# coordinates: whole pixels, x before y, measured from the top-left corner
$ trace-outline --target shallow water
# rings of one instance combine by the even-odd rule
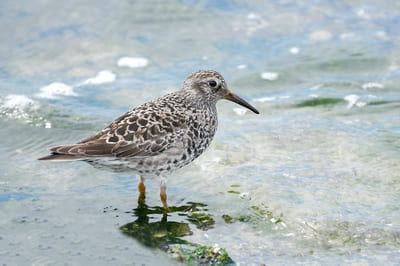
[[[1,1],[0,6],[0,104],[0,209],[0,263],[8,265],[63,265],[158,264],[177,264],[168,248],[178,246],[189,247],[193,244],[224,247],[236,264],[379,264],[400,264],[400,95],[399,91],[400,71],[400,4],[392,1],[298,2],[278,1],[188,1],[121,1],[111,3],[106,1],[69,1],[65,3],[50,1]],[[136,176],[102,171],[80,162],[52,163],[37,161],[53,145],[76,142],[100,130],[119,115],[137,105],[179,87],[187,75],[201,68],[212,68],[222,73],[233,91],[250,101],[262,114],[255,115],[230,102],[218,102],[219,128],[211,147],[194,163],[176,172],[168,180],[168,201],[175,211],[165,217],[159,208],[158,181],[148,179],[146,205],[137,204]]]

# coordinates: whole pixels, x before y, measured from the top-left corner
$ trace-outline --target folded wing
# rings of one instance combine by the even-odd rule
[[[176,113],[172,114],[166,110],[154,110],[151,112],[144,112],[143,108],[138,108],[124,114],[107,127],[97,134],[82,141],[76,144],[71,145],[57,146],[50,149],[51,155],[39,159],[42,160],[71,160],[84,159],[88,157],[133,157],[138,156],[143,157],[154,156],[175,145],[181,141],[187,129],[184,118]],[[148,107],[144,108],[148,110]]]

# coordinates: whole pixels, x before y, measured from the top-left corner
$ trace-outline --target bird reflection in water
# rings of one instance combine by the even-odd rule
[[[137,219],[120,227],[120,230],[126,235],[134,238],[145,246],[157,248],[167,251],[171,245],[178,244],[185,244],[191,246],[198,246],[182,238],[193,234],[188,223],[194,224],[198,229],[205,230],[212,228],[215,222],[211,216],[207,213],[205,208],[207,205],[200,203],[189,202],[185,205],[179,206],[170,206],[170,214],[166,213],[164,208],[160,207],[149,207],[139,199],[138,207],[126,213],[132,213]],[[179,217],[185,217],[188,222],[176,221],[176,218],[174,217],[175,221],[168,221],[168,217],[174,216],[174,212]],[[160,220],[157,219],[161,216]]]

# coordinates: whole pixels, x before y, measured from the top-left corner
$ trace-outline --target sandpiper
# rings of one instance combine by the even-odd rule
[[[245,107],[257,114],[260,114],[255,108],[229,90],[222,75],[212,70],[200,70],[193,73],[186,78],[181,89],[134,108],[113,121],[109,126],[92,136],[72,145],[66,145],[50,148],[51,154],[38,160],[83,160],[95,166],[110,168],[117,171],[131,170],[140,176],[138,186],[140,194],[139,198],[145,199],[145,191],[144,178],[155,176],[160,177],[160,197],[164,208],[168,210],[166,187],[166,178],[171,172],[188,164],[200,155],[209,145],[215,134],[217,127],[217,115],[216,104],[219,99],[227,99]]]

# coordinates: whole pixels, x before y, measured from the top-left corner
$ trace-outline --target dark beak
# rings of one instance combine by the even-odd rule
[[[259,114],[259,111],[252,106],[244,100],[232,92],[231,90],[227,89],[227,91],[225,95],[225,99],[229,100],[230,101],[234,102],[247,108],[254,112],[254,113]]]

